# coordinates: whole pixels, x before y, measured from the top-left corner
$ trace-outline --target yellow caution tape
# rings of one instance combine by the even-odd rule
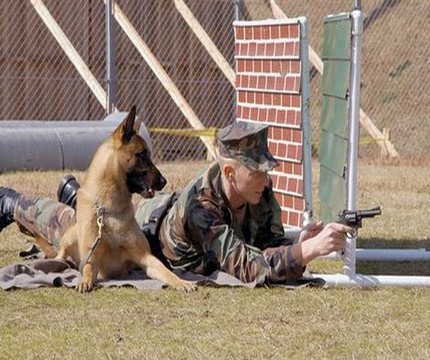
[[[218,129],[213,127],[208,127],[210,128],[198,129],[183,129],[161,128],[150,128],[148,129],[150,132],[171,135],[175,135],[191,137],[200,137],[204,136],[211,137],[215,137]]]
[[[194,129],[164,128],[152,127],[148,129],[150,132],[163,134],[168,135],[174,135],[190,137],[204,137],[202,136],[211,137],[215,137],[217,133],[218,129],[214,127],[211,127],[203,129]],[[367,144],[382,141],[388,140],[384,138],[373,138],[369,136],[367,137],[361,137],[359,141],[361,145],[362,144]],[[312,143],[315,147],[319,145],[319,140]]]

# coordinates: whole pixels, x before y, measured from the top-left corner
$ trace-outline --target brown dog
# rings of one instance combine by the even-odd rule
[[[81,263],[82,281],[76,286],[80,293],[91,291],[97,278],[103,279],[123,277],[134,263],[144,269],[149,277],[160,280],[177,290],[190,291],[196,289],[193,283],[180,279],[163,265],[161,261],[151,254],[149,243],[135,219],[131,193],[139,193],[145,197],[152,197],[155,190],[161,190],[167,182],[151,161],[151,154],[145,141],[137,132],[135,125],[136,110],[134,106],[129,114],[113,133],[97,150],[87,171],[84,183],[77,194],[76,224],[67,230],[61,241],[61,247],[56,259],[66,259],[69,255],[77,264]]]

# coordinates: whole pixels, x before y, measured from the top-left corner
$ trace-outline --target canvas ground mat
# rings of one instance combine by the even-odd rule
[[[61,286],[73,288],[77,285],[81,277],[80,272],[71,264],[64,261],[52,259],[43,259],[43,255],[31,249],[21,253],[21,256],[27,257],[31,256],[33,260],[12,264],[0,269],[0,288],[5,290],[18,289],[32,289],[42,287],[61,287]],[[187,280],[196,282],[198,286],[221,287],[241,287],[252,288],[256,287],[256,282],[245,283],[234,277],[222,271],[216,271],[208,276],[201,275],[188,271],[174,271],[179,277]],[[111,279],[96,282],[98,287],[120,287],[124,286],[133,287],[142,290],[158,290],[168,287],[165,283],[161,281],[148,278],[143,270],[137,269],[130,272],[126,278],[122,279]],[[295,289],[306,286],[316,286],[320,287],[324,285],[323,279],[307,277],[298,280],[293,283],[277,284],[273,286],[281,286],[290,289]]]

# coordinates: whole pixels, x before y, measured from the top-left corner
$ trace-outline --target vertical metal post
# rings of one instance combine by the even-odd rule
[[[359,123],[360,101],[361,58],[361,46],[363,30],[363,19],[361,10],[355,10],[351,13],[352,19],[352,32],[351,55],[349,107],[348,161],[347,184],[347,210],[356,210],[357,171],[359,143]],[[347,239],[344,258],[345,259],[344,270],[345,274],[349,276],[354,276],[356,272],[356,237]]]
[[[303,226],[305,226],[312,221],[313,212],[312,189],[312,165],[311,142],[310,106],[310,91],[309,68],[308,39],[308,22],[306,17],[300,17],[300,48],[301,70],[301,92],[302,102],[301,106],[303,141],[303,156],[302,160],[303,164],[303,186],[305,206],[303,217]]]
[[[235,5],[235,20],[237,21],[242,20],[242,10],[241,12],[242,6],[242,0],[236,0],[234,1]]]
[[[115,61],[116,57],[115,44],[115,37],[113,9],[113,0],[107,0],[106,3],[106,72],[107,94],[107,103],[106,109],[108,114],[110,114],[114,111],[116,104],[116,76]]]
[[[354,0],[354,10],[361,10],[361,0]]]

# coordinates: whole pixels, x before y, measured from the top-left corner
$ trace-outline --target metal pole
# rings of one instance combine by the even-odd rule
[[[115,61],[116,57],[115,50],[115,32],[114,28],[113,5],[113,0],[107,0],[106,3],[106,72],[107,94],[107,105],[106,107],[108,115],[114,112],[116,104],[116,76]]]
[[[347,210],[356,210],[357,169],[359,136],[360,89],[361,67],[361,44],[363,29],[363,24],[362,11],[355,10],[351,14],[352,20],[351,66],[349,104],[349,115],[348,154],[347,193]],[[356,272],[356,237],[348,238],[345,250],[345,255],[344,273],[350,276],[354,276]]]
[[[234,0],[235,6],[235,20],[237,21],[242,20],[242,14],[241,10],[242,6],[242,0]]]
[[[301,69],[301,78],[302,100],[301,108],[302,116],[303,146],[303,157],[302,161],[303,165],[303,171],[304,193],[305,207],[303,217],[303,226],[305,226],[312,222],[313,212],[312,189],[312,165],[311,142],[310,102],[309,58],[308,47],[308,23],[306,17],[300,17],[299,19],[301,28],[300,35],[300,50],[301,54],[300,55],[302,64]]]
[[[361,10],[361,0],[354,0],[354,10]]]

